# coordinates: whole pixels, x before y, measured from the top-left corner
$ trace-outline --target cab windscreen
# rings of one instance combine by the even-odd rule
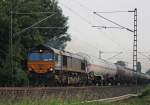
[[[28,55],[28,59],[32,61],[49,61],[53,60],[54,56],[53,58],[53,54],[48,52],[49,53],[45,52],[47,53],[43,52],[45,53],[29,53]]]

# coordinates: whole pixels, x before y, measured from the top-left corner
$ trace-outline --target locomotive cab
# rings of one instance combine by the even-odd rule
[[[28,54],[28,62],[27,64],[29,73],[30,72],[34,72],[38,74],[44,74],[46,73],[54,70],[55,61],[54,60],[54,51],[51,49],[44,47],[46,46],[40,45],[30,51]]]

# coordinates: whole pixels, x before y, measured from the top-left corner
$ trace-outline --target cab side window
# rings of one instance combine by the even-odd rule
[[[58,54],[55,54],[55,61],[58,61]]]
[[[85,62],[81,62],[81,70],[85,70]]]
[[[63,66],[67,66],[67,56],[63,56]]]

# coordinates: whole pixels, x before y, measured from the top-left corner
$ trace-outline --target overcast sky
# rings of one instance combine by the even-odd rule
[[[128,62],[127,64],[132,67],[132,61],[133,37],[133,33],[128,31],[124,29],[98,29],[91,26],[109,26],[118,27],[113,24],[93,14],[94,11],[99,12],[121,11],[135,10],[133,9],[137,7],[138,15],[138,51],[143,52],[144,52],[143,55],[139,54],[138,55],[139,61],[141,61],[143,69],[142,70],[144,73],[149,67],[150,69],[150,61],[145,57],[142,55],[149,56],[150,54],[150,35],[149,37],[150,30],[149,25],[150,27],[150,12],[149,14],[150,6],[150,1],[148,0],[58,0],[59,4],[63,11],[64,15],[69,17],[69,19],[68,24],[70,28],[69,27],[68,33],[71,35],[72,41],[68,43],[66,50],[72,52],[76,53],[77,52],[82,52],[98,58],[99,52],[100,49],[103,53],[102,54],[102,58],[110,61],[111,62],[115,62],[119,60],[122,60]],[[134,15],[133,13],[125,12],[121,12],[119,13],[101,13],[99,14],[103,16],[120,24],[121,25],[126,27],[130,29],[133,29],[133,23]],[[119,52],[123,52],[123,53],[114,58],[110,58]]]

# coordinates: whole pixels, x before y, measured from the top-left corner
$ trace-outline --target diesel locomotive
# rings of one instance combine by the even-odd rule
[[[88,76],[87,75],[87,62],[85,58],[79,55],[59,50],[49,47],[45,45],[39,45],[31,50],[28,54],[28,56],[27,65],[30,78],[30,81],[32,81],[32,84],[57,85],[62,85],[85,84],[87,83]]]
[[[84,85],[112,85],[131,84],[135,84],[138,79],[138,83],[143,84],[149,83],[150,81],[150,76],[143,73],[139,73],[134,71],[131,69],[115,64],[109,62],[101,59],[97,59],[90,57],[90,59],[86,59],[88,58],[79,54],[76,54],[64,51],[55,49],[46,45],[41,44],[31,49],[28,53],[27,64],[28,72],[31,84],[34,85],[54,86],[58,85],[59,86],[74,85],[79,86]]]

